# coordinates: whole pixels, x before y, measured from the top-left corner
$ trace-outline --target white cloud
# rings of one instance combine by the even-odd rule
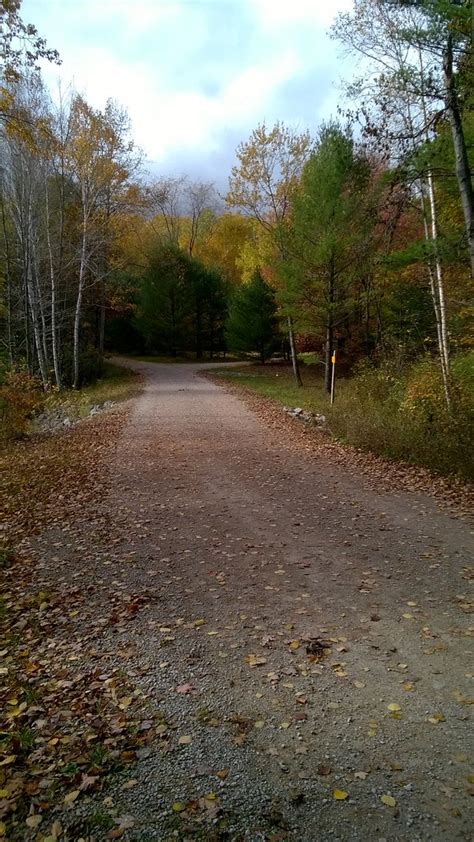
[[[65,85],[71,82],[98,109],[111,97],[126,107],[132,122],[134,138],[148,158],[165,167],[171,160],[230,160],[234,150],[224,149],[225,138],[246,137],[258,121],[278,119],[296,122],[301,128],[317,123],[318,115],[326,116],[335,98],[331,82],[339,73],[336,47],[327,37],[328,26],[337,11],[350,6],[350,0],[218,0],[84,0],[77,2],[69,0],[23,0],[22,11],[25,20],[32,20],[51,45],[58,48],[63,59],[62,67],[45,67],[45,74],[52,89],[59,74]]]
[[[329,27],[337,12],[352,8],[352,0],[249,0],[254,9],[263,28],[283,28],[293,24],[302,24],[309,26]]]

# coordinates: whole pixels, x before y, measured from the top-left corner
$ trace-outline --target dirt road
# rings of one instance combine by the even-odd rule
[[[466,523],[441,511],[430,496],[384,492],[322,456],[311,457],[280,431],[269,430],[241,401],[196,373],[196,366],[135,364],[146,376],[146,384],[117,445],[115,460],[109,468],[108,494],[91,513],[81,512],[69,533],[49,531],[34,546],[43,582],[72,579],[87,591],[90,610],[105,611],[111,589],[144,597],[133,622],[105,628],[97,656],[107,668],[118,664],[136,683],[163,720],[160,735],[140,756],[128,788],[121,779],[109,792],[77,805],[78,817],[100,804],[114,816],[126,816],[123,839],[324,840],[451,840],[469,838],[469,801],[473,778],[468,762],[472,624],[468,592],[474,546]],[[90,838],[107,838],[98,829]]]

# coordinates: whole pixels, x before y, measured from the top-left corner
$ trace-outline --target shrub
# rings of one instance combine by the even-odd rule
[[[8,440],[23,437],[27,430],[29,420],[35,411],[41,407],[44,401],[44,395],[39,381],[28,373],[24,371],[10,370],[4,375],[3,382],[0,388],[0,412],[2,420],[2,436]]]
[[[355,446],[386,456],[426,466],[435,471],[446,474],[456,474],[465,478],[474,478],[474,469],[472,432],[473,400],[473,366],[464,356],[454,359],[452,367],[451,411],[446,406],[441,375],[437,361],[427,357],[417,362],[403,374],[393,374],[393,368],[386,364],[378,368],[363,366],[352,380],[346,382],[329,414],[331,428],[336,435]]]

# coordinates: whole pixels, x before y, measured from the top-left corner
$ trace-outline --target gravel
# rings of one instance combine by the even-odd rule
[[[80,839],[86,818],[104,810],[117,827],[128,816],[121,838],[133,840],[161,839],[298,840],[460,840],[469,838],[469,771],[467,761],[469,679],[466,663],[470,640],[469,616],[465,611],[469,559],[473,546],[466,522],[441,511],[429,494],[373,489],[370,479],[309,451],[283,430],[266,426],[239,400],[196,374],[196,366],[134,364],[148,379],[117,445],[105,499],[96,501],[92,528],[84,511],[63,535],[47,531],[27,545],[37,556],[42,582],[69,575],[93,587],[97,607],[106,606],[109,585],[148,594],[148,600],[128,627],[104,631],[100,656],[105,668],[120,665],[148,698],[151,710],[166,720],[170,733],[143,753],[141,760],[99,794],[79,800],[62,818],[65,839]],[[308,657],[306,645],[319,636],[331,642],[326,658]],[[89,826],[82,838],[107,839],[107,833]],[[381,795],[394,795],[396,807],[384,806]],[[335,800],[333,790],[347,791],[347,800]],[[196,690],[183,694],[176,689],[188,683]],[[125,662],[119,653],[128,646],[133,652]],[[434,724],[428,719],[441,711],[444,719]],[[189,745],[178,744],[182,735],[193,737]],[[387,710],[395,702],[402,711]],[[49,561],[54,541],[55,562]]]

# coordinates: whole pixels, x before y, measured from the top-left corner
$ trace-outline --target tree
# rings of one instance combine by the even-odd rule
[[[206,350],[211,357],[222,343],[223,325],[227,310],[227,290],[221,273],[206,267],[198,260],[189,256],[187,252],[170,243],[155,244],[150,254],[148,268],[141,281],[136,323],[143,334],[151,351],[176,356],[187,351],[194,351],[198,359],[202,358]]]
[[[274,291],[264,280],[260,271],[256,270],[251,280],[235,291],[230,307],[226,331],[229,347],[238,352],[245,352],[254,351],[258,353],[262,364],[274,352],[278,333],[278,322],[276,314],[277,310]]]
[[[15,123],[19,118],[18,114],[12,116],[10,108],[13,100],[11,84],[19,81],[26,71],[38,70],[38,63],[41,58],[59,64],[60,60],[58,52],[48,47],[44,38],[40,36],[35,26],[24,22],[20,14],[21,0],[0,0],[0,117],[2,121]]]
[[[209,267],[218,267],[231,285],[238,286],[243,279],[240,262],[241,255],[246,245],[253,237],[253,222],[248,217],[238,213],[226,213],[217,216],[209,236],[198,241],[194,253],[196,257]]]
[[[311,141],[308,132],[298,134],[278,121],[271,130],[267,130],[265,124],[261,124],[254,130],[246,143],[241,143],[237,150],[238,165],[234,166],[229,181],[229,190],[225,201],[232,207],[238,207],[251,216],[271,235],[275,245],[279,261],[284,262],[286,258],[284,230],[291,205],[291,198],[296,186],[304,163],[310,151]],[[287,319],[293,369],[296,382],[301,385],[291,314],[288,314]]]
[[[392,160],[397,160],[405,167],[406,177],[419,200],[426,245],[426,265],[437,329],[438,349],[446,400],[450,404],[450,356],[447,311],[434,173],[429,154],[424,154],[424,168],[419,167],[418,151],[422,145],[427,153],[436,135],[436,128],[445,113],[451,124],[456,152],[456,170],[463,208],[472,270],[473,264],[472,190],[454,70],[454,54],[458,63],[467,56],[469,5],[462,0],[452,3],[441,0],[355,0],[353,13],[339,14],[332,32],[350,51],[363,55],[368,62],[365,75],[347,88],[351,95],[378,104],[375,117],[363,103],[359,112],[365,122],[366,135],[374,139],[377,144],[383,142]]]
[[[206,242],[211,235],[216,223],[216,214],[219,204],[214,184],[209,182],[191,181],[185,175],[177,177],[162,177],[148,187],[147,191],[149,207],[157,219],[152,219],[153,230],[158,237],[184,249],[192,256],[196,247]]]
[[[350,285],[355,279],[358,265],[364,265],[364,256],[361,247],[366,247],[364,209],[369,179],[369,164],[356,149],[351,135],[333,123],[322,128],[314,151],[303,169],[300,186],[295,194],[291,214],[287,249],[291,257],[287,264],[289,294],[298,311],[301,326],[325,333],[325,388],[329,393],[331,386],[331,356],[334,348],[336,328],[340,328],[352,306]]]
[[[148,269],[143,278],[140,287],[137,317],[137,326],[144,336],[149,350],[153,353],[165,353],[175,357],[184,350],[185,340],[185,322],[189,311],[186,279],[187,257],[178,247],[170,243],[157,246],[149,256]]]
[[[136,165],[133,159],[133,144],[127,140],[128,121],[124,112],[109,101],[103,113],[90,107],[82,97],[76,95],[71,106],[71,129],[68,153],[70,167],[76,183],[80,212],[80,244],[78,258],[78,276],[73,335],[73,387],[78,389],[80,381],[80,327],[84,295],[87,285],[103,284],[108,271],[107,255],[111,216],[123,198],[130,176]],[[104,307],[104,289],[100,308]],[[103,324],[99,333],[103,337]]]

